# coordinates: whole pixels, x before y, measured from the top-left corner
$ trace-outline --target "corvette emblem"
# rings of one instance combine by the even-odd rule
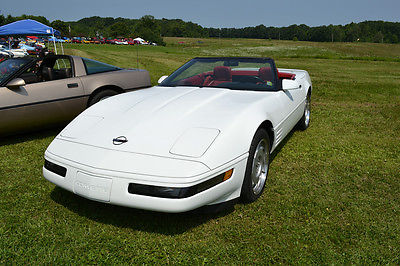
[[[113,144],[116,145],[120,145],[129,141],[127,139],[125,136],[121,136],[113,139]]]

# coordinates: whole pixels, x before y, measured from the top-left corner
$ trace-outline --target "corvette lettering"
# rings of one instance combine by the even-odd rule
[[[95,191],[106,193],[107,192],[107,188],[102,186],[99,186],[91,185],[78,181],[76,181],[75,184],[81,188],[86,189],[84,190]]]

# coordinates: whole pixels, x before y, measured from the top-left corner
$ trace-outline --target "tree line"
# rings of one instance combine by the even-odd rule
[[[252,27],[236,28],[207,28],[192,22],[186,22],[180,19],[155,19],[153,16],[147,15],[139,19],[135,19],[104,17],[95,16],[81,19],[77,21],[67,22],[56,20],[51,22],[43,16],[22,15],[17,17],[0,15],[0,25],[6,24],[23,19],[33,19],[50,26],[60,31],[63,36],[75,36],[98,37],[112,38],[129,37],[140,37],[146,40],[163,45],[162,37],[193,37],[244,38],[267,39],[292,40],[323,42],[353,42],[357,41],[366,42],[400,43],[400,22],[366,21],[358,23],[352,23],[345,25],[334,25],[311,27],[303,24],[299,25],[293,25],[286,27],[268,27],[264,25],[260,25]]]
[[[319,42],[356,42],[354,41],[368,42],[399,43],[400,39],[400,22],[365,21],[358,23],[352,23],[345,25],[335,25],[311,27],[303,24],[299,25],[293,25],[286,27],[267,27],[263,25],[259,25],[254,27],[236,28],[224,28],[220,29],[212,28],[208,28],[209,37],[234,38],[256,38],[290,40],[310,41]]]

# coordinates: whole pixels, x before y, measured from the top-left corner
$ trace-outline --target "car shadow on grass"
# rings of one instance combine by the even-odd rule
[[[174,235],[181,234],[210,220],[216,219],[230,213],[235,209],[233,204],[222,211],[216,213],[209,210],[200,209],[183,213],[163,213],[118,206],[89,200],[74,194],[56,186],[51,193],[50,196],[53,201],[63,206],[73,212],[79,215],[100,223],[107,224],[123,228],[130,228],[134,230],[157,233],[165,235]]]
[[[4,145],[11,145],[26,142],[35,140],[42,139],[53,136],[54,137],[66,126],[64,125],[60,126],[54,127],[51,128],[33,131],[20,133],[16,133],[12,135],[2,136],[0,136],[0,147]]]

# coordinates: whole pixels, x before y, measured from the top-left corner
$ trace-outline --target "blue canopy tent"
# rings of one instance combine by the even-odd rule
[[[46,25],[34,20],[28,19],[24,20],[22,20],[14,22],[11,23],[0,27],[0,35],[60,35],[60,32]]]
[[[53,36],[53,40],[55,35],[60,35],[60,32],[46,25],[34,20],[28,19],[24,20],[22,20],[10,23],[6,25],[0,27],[0,36],[3,35],[11,36],[11,35],[15,36],[16,35],[36,35],[40,36],[49,35]],[[57,50],[55,42],[54,41],[55,51],[57,54]]]

